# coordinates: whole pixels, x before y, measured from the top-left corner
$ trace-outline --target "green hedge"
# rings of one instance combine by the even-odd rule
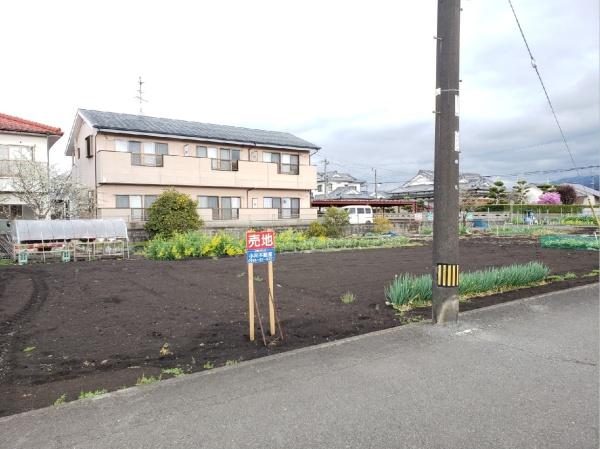
[[[536,262],[531,262],[527,264],[513,265],[466,273],[460,276],[459,287],[459,294],[464,296],[492,292],[505,288],[526,286],[544,280],[548,275],[550,271],[546,265]],[[415,276],[408,274],[403,274],[395,278],[385,291],[388,302],[397,307],[407,305],[423,305],[432,299],[432,275]]]

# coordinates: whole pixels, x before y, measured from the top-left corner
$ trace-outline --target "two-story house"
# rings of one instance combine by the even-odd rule
[[[7,219],[22,218],[31,219],[36,218],[30,208],[20,199],[15,194],[14,178],[17,174],[19,164],[33,161],[48,166],[50,149],[63,134],[60,128],[50,126],[36,122],[5,114],[0,113],[0,219]]]
[[[72,158],[74,178],[92,191],[96,200],[95,215],[99,218],[123,218],[130,222],[144,222],[147,209],[164,189],[172,187],[198,201],[199,214],[207,224],[263,224],[271,223],[292,224],[316,219],[316,210],[310,207],[310,191],[316,187],[316,168],[310,165],[310,154],[320,149],[316,145],[288,133],[135,115],[79,109],[77,113],[65,153]]]
[[[349,192],[353,189],[357,194],[365,193],[366,186],[366,182],[360,180],[349,174],[336,171],[331,171],[326,173],[322,172],[318,172],[317,177],[317,188],[312,192],[315,197],[322,195],[329,194],[339,189]]]

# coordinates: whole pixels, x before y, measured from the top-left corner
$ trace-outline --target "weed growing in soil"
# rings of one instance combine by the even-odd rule
[[[577,277],[577,275],[575,273],[569,272],[565,274],[564,277],[565,280],[576,279]]]
[[[340,298],[341,302],[345,304],[351,304],[355,302],[356,300],[356,298],[354,294],[350,292],[345,292]]]
[[[107,389],[102,389],[98,390],[85,392],[80,392],[78,399],[83,399],[94,398],[103,395],[107,393]]]
[[[175,368],[170,368],[164,369],[162,370],[162,374],[171,375],[175,377],[178,377],[184,375],[185,373],[182,368],[177,367]]]
[[[231,366],[239,364],[237,360],[227,360],[225,364],[225,366]]]
[[[204,363],[203,368],[209,370],[214,368],[214,363],[210,361],[206,361],[208,362]]]
[[[260,276],[254,276],[254,281],[258,282],[262,282],[264,279]]]
[[[136,386],[146,385],[154,383],[160,380],[160,375],[159,377],[151,376],[147,377],[143,374],[142,373],[142,377],[138,378],[136,382]]]
[[[591,271],[590,272],[583,275],[582,277],[596,277],[600,276],[600,270],[596,269]]]
[[[66,401],[66,394],[63,394],[57,398],[54,402],[53,405],[57,407],[65,403]]]
[[[34,346],[30,346],[25,348],[21,351],[25,353],[30,353],[36,349],[36,347]]]
[[[509,288],[515,288],[533,284],[545,280],[549,273],[549,269],[546,265],[534,262],[522,265],[513,265],[466,273],[460,277],[459,292],[460,296],[470,296],[498,291]],[[396,307],[403,306],[415,306],[424,305],[431,300],[431,294],[432,278],[430,274],[416,277],[409,274],[398,275],[386,289],[386,297],[389,303]]]

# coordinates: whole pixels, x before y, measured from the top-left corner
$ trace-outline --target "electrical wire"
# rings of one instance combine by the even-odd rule
[[[531,64],[536,73],[554,118],[567,151],[568,151],[573,167],[577,167],[572,153],[555,110],[548,93],[529,45],[511,0],[507,0],[511,9],[530,58]],[[579,170],[577,170],[577,174],[581,176]]]

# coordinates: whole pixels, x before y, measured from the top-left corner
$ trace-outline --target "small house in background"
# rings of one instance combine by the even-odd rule
[[[415,176],[404,183],[401,187],[392,190],[388,192],[392,198],[396,198],[419,199],[427,201],[433,201],[434,195],[434,174],[433,170],[419,170]],[[459,186],[462,191],[467,192],[473,199],[485,199],[493,182],[487,177],[474,173],[462,173],[459,177]]]
[[[316,189],[312,191],[313,197],[324,195],[330,196],[334,192],[338,192],[334,195],[338,196],[343,194],[354,195],[366,194],[366,182],[358,179],[349,174],[336,171],[326,172],[321,172],[317,173],[317,185]]]
[[[559,185],[568,185],[572,187],[575,191],[576,195],[576,199],[575,204],[588,205],[591,203],[592,207],[600,203],[600,191],[578,184],[565,183]]]
[[[60,128],[13,116],[6,114],[0,113],[0,219],[15,219],[24,218],[29,219],[36,218],[30,208],[15,196],[14,179],[17,173],[18,165],[24,161],[37,162],[48,166],[49,160],[49,152],[52,147],[60,138],[63,134]]]

